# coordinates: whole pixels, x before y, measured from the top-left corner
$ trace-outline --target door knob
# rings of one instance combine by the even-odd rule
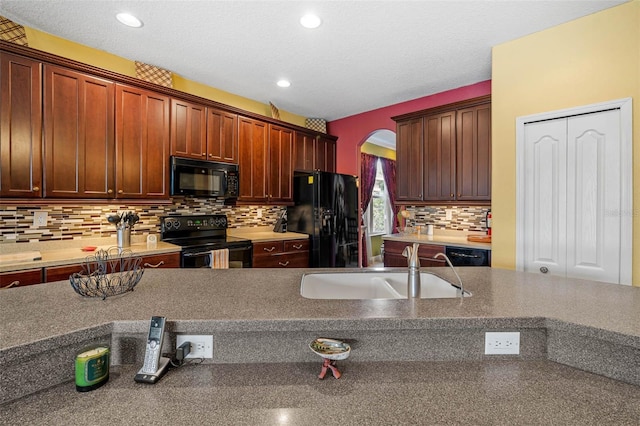
[[[549,271],[547,267],[543,266],[544,267],[540,267],[540,272],[542,272],[544,274],[548,273],[548,271]]]

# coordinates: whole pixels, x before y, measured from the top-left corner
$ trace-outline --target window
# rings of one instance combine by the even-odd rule
[[[391,232],[390,228],[391,224],[392,209],[389,200],[387,190],[385,186],[384,176],[379,158],[376,163],[376,176],[372,199],[368,207],[367,214],[369,235],[382,234],[386,234]]]

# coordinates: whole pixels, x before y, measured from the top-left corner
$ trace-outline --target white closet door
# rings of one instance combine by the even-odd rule
[[[621,178],[621,156],[620,115],[618,109],[570,117],[567,122],[567,276],[601,281],[620,282],[620,248],[621,222],[620,218],[621,202],[620,186]]]
[[[530,272],[540,271],[558,275],[566,275],[566,172],[567,120],[563,118],[526,124],[524,130],[525,149],[524,154],[525,179],[524,198],[524,270]]]

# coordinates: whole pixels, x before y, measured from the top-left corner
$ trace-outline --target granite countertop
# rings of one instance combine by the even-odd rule
[[[171,269],[147,270],[133,292],[103,300],[82,298],[74,292],[68,281],[48,283],[0,291],[0,356],[4,350],[21,352],[21,346],[49,340],[48,345],[57,345],[56,340],[76,331],[107,324],[116,323],[135,332],[143,332],[150,317],[159,313],[180,325],[180,332],[195,331],[204,320],[219,330],[261,331],[276,328],[280,330],[297,330],[321,324],[348,328],[354,326],[387,329],[433,325],[462,320],[470,327],[484,327],[490,320],[512,318],[527,321],[545,319],[590,329],[590,333],[605,333],[608,338],[640,349],[640,322],[636,320],[640,307],[640,288],[481,267],[457,267],[459,274],[473,297],[461,299],[422,299],[409,302],[405,300],[329,300],[305,299],[299,294],[302,274],[319,271],[306,269]],[[423,268],[453,282],[457,279],[448,268]],[[350,271],[342,269],[346,279]]]
[[[138,368],[132,365],[112,367],[110,381],[96,391],[77,393],[71,381],[0,406],[2,424],[85,424],[110,426],[116,424],[157,425],[209,424],[222,425],[293,425],[304,426],[333,425],[534,425],[636,425],[639,417],[640,387],[624,383],[547,361],[421,362],[340,362],[343,375],[338,381],[330,377],[318,381],[319,363],[300,363],[191,365],[170,371],[157,385],[136,384],[132,379]]]
[[[471,235],[478,236],[485,236],[486,234],[481,232],[467,231],[435,230],[434,235],[428,236],[429,235],[415,233],[406,235],[401,233],[384,235],[383,240],[407,242],[425,244],[432,244],[450,246],[491,250],[491,243],[473,242],[467,240],[467,236]]]
[[[263,226],[257,227],[235,228],[229,228],[226,233],[230,236],[243,238],[251,240],[252,242],[273,241],[295,240],[302,239],[309,239],[309,235],[300,233],[290,232],[278,233],[273,231],[273,227]]]
[[[73,240],[42,242],[23,244],[0,244],[0,250],[1,254],[18,253],[32,251],[39,251],[41,255],[41,260],[14,261],[0,264],[0,272],[17,271],[38,268],[67,265],[80,263],[96,252],[83,251],[81,247],[96,246],[96,251],[101,249],[106,250],[117,246],[116,237],[106,237],[104,238],[93,238]],[[145,236],[132,236],[132,245],[126,249],[137,255],[153,255],[180,252],[182,247],[160,241],[153,244],[147,244]]]

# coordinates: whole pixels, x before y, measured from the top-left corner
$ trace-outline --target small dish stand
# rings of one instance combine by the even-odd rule
[[[323,363],[321,371],[317,378],[322,379],[326,376],[327,370],[330,370],[335,378],[338,379],[342,376],[336,365],[336,361],[346,359],[350,356],[351,349],[350,345],[344,342],[338,340],[326,338],[318,338],[309,344],[310,349],[315,353],[323,358]]]
[[[144,271],[141,256],[135,255],[129,250],[123,250],[116,247],[112,247],[107,250],[99,250],[93,255],[86,257],[81,272],[70,275],[70,282],[74,290],[83,297],[99,297],[104,300],[108,297],[132,291],[141,278]]]

